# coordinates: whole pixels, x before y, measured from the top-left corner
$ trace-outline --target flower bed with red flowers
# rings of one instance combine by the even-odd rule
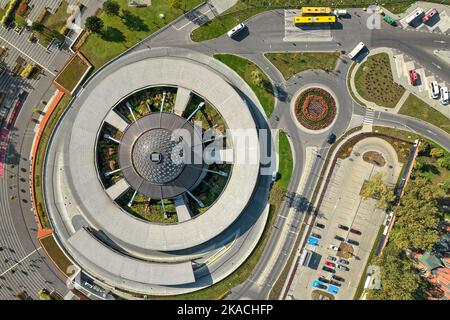
[[[336,115],[336,106],[335,101],[331,94],[325,90],[320,88],[310,88],[300,93],[296,100],[295,107],[295,114],[297,119],[301,125],[308,129],[315,130],[326,128],[334,119]]]

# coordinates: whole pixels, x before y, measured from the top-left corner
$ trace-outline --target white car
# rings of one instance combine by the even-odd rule
[[[334,245],[330,245],[329,247],[331,250],[338,251],[338,247]]]
[[[443,105],[445,105],[449,103],[449,94],[448,87],[442,87],[441,90],[441,98],[440,100]]]
[[[245,28],[245,25],[242,23],[239,24],[227,32],[227,34],[230,38],[232,37]]]
[[[430,84],[431,96],[434,100],[435,99],[439,98],[440,89],[438,84],[437,81],[432,81]]]

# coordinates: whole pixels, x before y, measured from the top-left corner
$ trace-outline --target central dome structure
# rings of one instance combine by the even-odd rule
[[[183,150],[178,142],[172,139],[172,133],[165,129],[158,128],[148,131],[138,138],[133,148],[132,155],[133,164],[138,174],[143,178],[155,184],[163,184],[173,180],[181,173],[184,168]]]
[[[177,197],[196,186],[202,174],[204,168],[202,148],[195,148],[202,140],[202,133],[200,128],[196,128],[184,118],[173,113],[155,112],[138,119],[129,125],[125,131],[119,147],[119,162],[125,179],[134,190],[152,199],[160,199]]]

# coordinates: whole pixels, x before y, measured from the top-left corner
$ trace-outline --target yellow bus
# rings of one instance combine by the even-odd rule
[[[331,8],[329,7],[302,7],[301,9],[301,13],[302,15],[321,14],[330,14],[331,12]]]
[[[294,17],[294,24],[310,24],[315,23],[320,24],[331,23],[335,23],[336,21],[336,16],[332,15],[334,16],[300,16]]]

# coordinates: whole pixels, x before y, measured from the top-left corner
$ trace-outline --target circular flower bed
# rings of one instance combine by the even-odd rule
[[[310,88],[300,93],[295,104],[295,114],[297,119],[301,125],[308,129],[315,130],[319,130],[324,128],[331,124],[336,115],[336,104],[334,99],[329,92],[320,88]]]

